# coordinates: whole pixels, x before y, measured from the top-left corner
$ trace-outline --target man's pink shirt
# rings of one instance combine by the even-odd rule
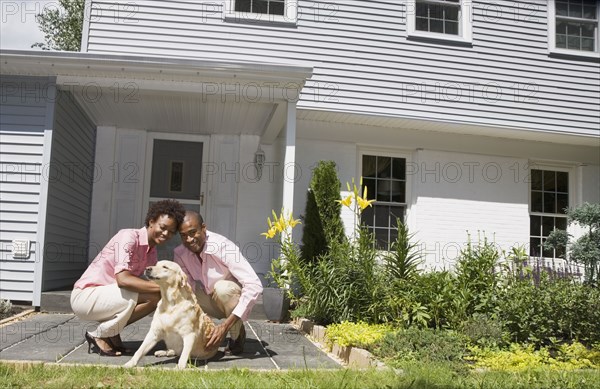
[[[148,244],[148,235],[146,227],[139,229],[122,229],[111,239],[97,256],[73,287],[81,289],[92,286],[102,286],[116,283],[116,274],[124,270],[129,270],[134,276],[141,276],[147,266],[151,266],[157,264],[157,254],[156,247],[151,248]]]
[[[201,282],[204,287],[204,292],[209,295],[214,291],[214,286],[216,282],[223,279],[236,282],[242,286],[241,298],[232,313],[243,320],[247,319],[259,296],[262,292],[262,284],[246,258],[242,255],[237,245],[222,235],[207,231],[207,239],[203,250],[200,254],[201,262],[196,254],[188,249],[182,244],[174,249],[174,262],[180,265],[182,269],[186,274],[191,287],[195,292],[197,280]]]

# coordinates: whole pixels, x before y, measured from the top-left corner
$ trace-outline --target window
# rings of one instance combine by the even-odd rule
[[[460,0],[407,0],[407,12],[406,19],[408,36],[449,40],[458,41],[471,42],[472,35],[471,14],[470,1]]]
[[[569,173],[564,171],[544,170],[531,170],[531,180],[530,221],[530,254],[532,257],[559,258],[565,259],[565,247],[554,250],[544,249],[543,244],[548,236],[555,228],[563,230],[567,230],[567,218],[565,210],[569,205]]]
[[[556,0],[549,2],[548,19],[549,49],[553,52],[598,57],[599,46],[598,42],[599,12],[600,7],[597,0]]]
[[[226,5],[225,16],[226,20],[243,21],[270,22],[284,22],[295,23],[297,18],[297,0],[227,0]]]
[[[377,248],[387,250],[396,237],[397,225],[396,217],[404,220],[406,209],[406,159],[388,156],[362,155],[362,170],[363,184],[367,187],[369,199],[375,199],[373,206],[365,209],[361,216],[361,222],[369,227],[376,237]]]

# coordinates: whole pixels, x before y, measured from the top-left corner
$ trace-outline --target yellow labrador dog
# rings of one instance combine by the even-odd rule
[[[188,283],[185,275],[178,264],[171,261],[160,261],[154,266],[146,268],[145,275],[160,286],[161,298],[154,314],[150,329],[142,344],[133,356],[124,366],[129,367],[135,367],[142,357],[155,346],[158,341],[164,340],[168,349],[155,352],[156,357],[179,355],[178,366],[179,370],[185,368],[189,358],[208,359],[214,356],[218,350],[218,346],[208,350],[205,346],[214,328],[214,323],[202,310],[198,304],[196,297]]]

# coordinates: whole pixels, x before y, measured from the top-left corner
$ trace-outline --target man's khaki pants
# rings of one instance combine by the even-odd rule
[[[224,319],[230,316],[232,312],[238,304],[241,294],[241,286],[232,281],[226,280],[221,280],[216,282],[213,293],[210,295],[205,294],[203,287],[199,284],[196,285],[196,296],[199,304],[203,311],[210,316],[217,319]],[[242,320],[238,320],[230,329],[230,335],[233,340],[238,339],[243,324]]]

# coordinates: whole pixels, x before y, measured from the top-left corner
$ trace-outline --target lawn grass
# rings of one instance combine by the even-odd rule
[[[246,369],[236,369],[213,371],[194,369],[183,371],[156,368],[134,369],[112,368],[104,366],[63,366],[36,364],[10,364],[0,362],[0,388],[6,388],[97,388],[118,387],[161,388],[313,388],[433,388],[488,388],[492,389],[515,388],[557,389],[562,388],[600,388],[600,371],[591,370],[571,372],[562,372],[538,370],[520,373],[484,372],[457,372],[448,366],[441,364],[434,365],[414,363],[405,365],[402,370],[384,369],[357,370],[351,369],[329,370],[253,371]]]

